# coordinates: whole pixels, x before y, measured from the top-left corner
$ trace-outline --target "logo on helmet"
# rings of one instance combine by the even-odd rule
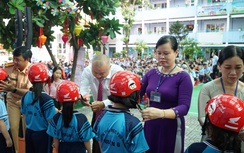
[[[34,77],[36,81],[41,81],[40,74]]]
[[[239,121],[241,117],[237,117],[235,118],[229,118],[229,119],[228,123],[231,124],[233,125],[231,125],[225,124],[224,126],[230,129],[237,130],[238,128],[238,121]]]
[[[209,105],[208,110],[209,115],[211,115],[215,112],[216,108],[216,103],[214,101],[213,103]]]
[[[137,88],[136,84],[134,80],[129,80],[128,85],[129,89],[133,90],[133,89]]]
[[[71,101],[73,99],[70,97],[70,93],[66,93],[68,94],[64,95],[64,99],[62,100],[67,101]]]

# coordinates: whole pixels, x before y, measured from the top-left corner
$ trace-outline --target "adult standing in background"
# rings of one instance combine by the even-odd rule
[[[212,51],[212,74],[211,75],[212,79],[215,79],[217,75],[218,77],[219,73],[218,75],[219,72],[217,64],[219,57],[215,54],[218,54],[214,51],[213,53]]]
[[[6,70],[8,73],[10,77],[9,82],[5,82],[1,81],[0,86],[0,92],[4,92],[2,91],[8,92],[7,95],[7,109],[9,116],[10,127],[13,139],[14,145],[16,152],[17,153],[18,153],[19,147],[18,142],[19,132],[20,112],[20,108],[21,98],[32,86],[32,85],[28,78],[28,67],[30,66],[30,62],[32,55],[32,54],[31,50],[24,46],[20,46],[15,49],[13,53],[13,60],[14,66],[12,67],[8,67]]]
[[[117,65],[113,64],[111,64],[109,57],[103,54],[100,54],[95,56],[92,60],[91,64],[84,69],[81,76],[82,80],[80,84],[80,92],[83,97],[87,99],[87,101],[82,103],[85,104],[83,105],[90,106],[93,112],[92,122],[92,126],[93,126],[97,117],[101,112],[101,110],[111,104],[110,100],[107,98],[110,93],[108,86],[109,86],[110,79],[113,74],[118,71],[123,70],[123,68]],[[93,139],[92,152],[95,153],[100,153],[100,147],[98,143],[95,139]],[[94,102],[93,101],[90,105],[89,102],[89,96],[90,92],[92,93]]]
[[[208,101],[215,96],[223,93],[230,94],[236,96],[241,99],[244,100],[244,83],[238,80],[241,77],[244,66],[244,52],[240,47],[231,45],[226,47],[221,51],[219,55],[218,66],[222,74],[222,77],[216,79],[204,84],[199,94],[198,101],[198,120],[200,124],[202,127],[202,136],[203,134],[202,140],[205,140],[207,136],[207,133],[205,133],[206,126],[205,124],[205,120],[206,114],[204,109]],[[244,145],[241,146],[244,147]]]
[[[175,60],[178,54],[178,44],[176,38],[172,36],[163,36],[157,41],[156,46],[155,55],[158,61],[160,67],[151,69],[143,78],[142,81],[141,94],[140,92],[141,97],[146,93],[150,99],[150,106],[142,111],[142,117],[145,122],[145,126],[144,126],[146,138],[150,149],[146,153],[183,153],[184,149],[185,123],[184,117],[188,112],[190,105],[193,88],[192,82],[189,74],[182,69],[176,65]]]

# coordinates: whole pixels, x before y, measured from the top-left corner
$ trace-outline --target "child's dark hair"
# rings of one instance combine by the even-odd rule
[[[64,122],[64,127],[68,128],[73,116],[73,112],[74,106],[73,107],[74,102],[63,102],[62,104],[61,102],[62,108],[62,118]]]
[[[227,151],[231,151],[235,153],[241,153],[241,141],[240,137],[239,137],[237,132],[235,132],[223,129],[216,126],[212,124],[207,115],[206,120],[207,120],[206,124],[206,128],[208,132],[208,134],[211,129],[210,135],[211,139],[219,150],[223,153]]]
[[[39,100],[43,91],[43,82],[38,82],[40,83],[33,83],[33,86],[31,90],[34,94],[34,98],[32,102],[33,105],[37,100]]]
[[[135,91],[133,92],[127,97],[122,97],[111,95],[108,96],[108,99],[115,103],[120,103],[130,108],[136,108],[137,102],[138,104],[139,96],[140,92],[139,91]]]

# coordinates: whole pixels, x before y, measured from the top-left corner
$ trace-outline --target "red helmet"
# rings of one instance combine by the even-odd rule
[[[135,91],[139,91],[141,86],[139,77],[136,74],[129,71],[119,71],[112,75],[110,82],[109,87],[111,95],[113,95],[121,97],[128,97],[129,95]]]
[[[57,97],[59,102],[74,102],[78,101],[80,96],[79,93],[79,88],[77,84],[71,81],[65,81],[61,82],[57,88]]]
[[[46,82],[49,76],[48,75],[48,71],[47,66],[41,63],[34,63],[36,64],[32,64],[29,68],[28,75],[30,82],[35,83],[42,82]]]
[[[211,123],[216,126],[227,130],[235,132],[239,132],[240,130],[244,125],[244,102],[240,99],[239,98],[229,94],[222,94],[214,97],[210,100],[206,106],[205,111],[209,118]]]
[[[8,74],[6,70],[2,68],[0,68],[0,80],[6,80],[8,76]]]

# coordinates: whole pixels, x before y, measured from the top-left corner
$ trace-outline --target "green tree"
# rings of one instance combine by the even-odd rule
[[[189,30],[186,26],[186,25],[183,24],[178,21],[177,21],[171,25],[169,29],[169,34],[175,36],[177,40],[179,43],[188,36],[189,32]]]
[[[138,52],[138,56],[141,57],[142,57],[142,51],[144,51],[148,49],[147,43],[146,43],[142,40],[137,40],[135,43],[136,46],[132,49],[136,50]]]
[[[194,39],[190,38],[186,39],[185,39],[181,41],[180,45],[182,45],[183,49],[183,51],[182,51],[185,56],[189,57],[190,60],[193,60],[195,56],[195,59],[197,59],[198,55],[201,56],[199,52],[201,51],[201,47],[198,46],[198,42],[195,42]]]
[[[149,2],[148,0],[121,0],[121,5],[122,15],[124,19],[123,29],[124,35],[123,40],[122,40],[125,44],[126,57],[127,56],[128,56],[129,47],[128,47],[130,39],[131,31],[134,22],[135,12],[135,6],[145,7],[146,6],[152,7]]]
[[[83,44],[89,48],[89,46],[100,46],[102,43],[101,39],[101,35],[109,35],[111,39],[115,38],[117,32],[118,34],[121,26],[116,18],[110,19],[109,16],[111,14],[115,14],[116,9],[119,5],[119,0],[95,0],[97,1],[89,0],[67,0],[65,1],[59,0],[1,0],[0,2],[0,9],[2,10],[0,13],[0,43],[4,44],[4,48],[13,48],[14,41],[15,35],[15,12],[17,9],[20,10],[24,13],[25,7],[31,7],[32,11],[33,35],[32,46],[37,46],[36,42],[38,41],[39,37],[39,31],[40,27],[43,27],[43,33],[47,38],[45,45],[55,66],[57,63],[49,47],[51,42],[55,39],[53,35],[51,35],[55,32],[50,29],[55,26],[59,26],[63,27],[62,31],[68,34],[70,44],[73,46],[74,50],[73,66],[71,76],[71,80],[74,80],[74,76],[76,68],[79,46],[77,42],[79,38],[83,39]],[[82,11],[97,22],[87,22],[82,31],[77,37],[74,32],[75,27],[79,25],[81,20],[85,20],[85,18],[81,16]],[[6,26],[3,19],[10,19]]]

